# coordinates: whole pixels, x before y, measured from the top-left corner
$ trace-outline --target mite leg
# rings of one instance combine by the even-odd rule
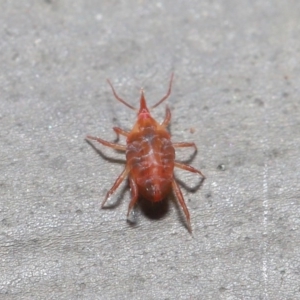
[[[191,166],[187,165],[177,162],[176,163],[175,161],[174,166],[190,172],[197,173],[201,175],[204,179],[206,178],[204,174],[199,170],[198,170]]]
[[[165,118],[164,120],[161,124],[162,126],[167,127],[171,119],[171,112],[168,106],[167,105],[166,110]]]
[[[113,127],[113,129],[116,133],[119,139],[119,135],[122,135],[127,137],[129,134],[130,133],[118,127]]]
[[[127,102],[117,95],[117,94],[111,82],[107,79],[108,84],[109,84],[116,99],[125,105],[133,110],[136,110],[136,108],[135,108],[131,105],[127,103]]]
[[[182,193],[178,184],[174,178],[172,181],[172,186],[176,196],[183,210],[186,217],[187,225],[189,231],[191,234],[192,230],[190,220],[190,215],[187,207],[184,200]]]
[[[105,204],[108,199],[114,192],[119,186],[129,173],[129,170],[126,166],[125,168],[119,176],[112,187],[107,193],[105,198],[101,205],[101,208],[103,208]]]
[[[122,145],[106,141],[96,137],[88,136],[85,138],[92,140],[94,140],[108,147],[118,150],[122,151],[126,151],[126,146],[124,145]]]
[[[172,143],[173,147],[176,148],[192,147],[196,150],[197,150],[197,148],[195,144],[196,143],[189,142],[191,143],[187,142],[179,142],[177,143]]]
[[[174,74],[173,72],[171,75],[170,83],[169,84],[169,88],[167,94],[159,101],[154,105],[150,108],[154,108],[158,106],[159,105],[169,97],[171,93],[172,85]]]
[[[135,182],[132,178],[129,179],[131,191],[131,200],[129,204],[128,209],[127,217],[128,217],[130,212],[136,203],[138,199],[138,188]]]

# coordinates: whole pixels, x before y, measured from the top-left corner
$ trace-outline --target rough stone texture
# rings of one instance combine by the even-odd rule
[[[0,125],[1,129],[0,214],[0,299],[300,299],[300,154],[300,116],[299,107],[300,67],[300,1],[254,1],[126,1],[70,0],[18,1],[1,1],[0,20]],[[138,105],[139,87],[143,86],[149,103],[155,103],[166,91],[172,69],[175,73],[174,87],[169,102],[173,116],[171,128],[174,141],[195,141],[199,151],[190,163],[204,172],[208,179],[199,187],[199,177],[179,170],[176,175],[185,185],[183,192],[192,216],[193,236],[188,234],[181,211],[174,201],[169,201],[154,214],[141,206],[137,207],[135,216],[136,226],[126,223],[126,215],[130,196],[125,184],[111,201],[118,201],[115,209],[99,210],[106,192],[122,169],[123,155],[100,146],[102,156],[83,140],[87,133],[114,141],[113,125],[131,129],[136,114],[114,99],[105,79],[110,77],[120,95],[134,105]],[[178,158],[187,159],[193,155],[191,150],[179,150]],[[154,116],[162,121],[165,104],[154,111]]]

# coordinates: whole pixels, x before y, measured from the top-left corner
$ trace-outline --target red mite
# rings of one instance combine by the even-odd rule
[[[171,118],[171,112],[167,105],[164,120],[160,125],[151,115],[147,106],[143,89],[141,89],[140,106],[138,110],[120,98],[109,80],[107,80],[116,99],[133,110],[137,111],[137,120],[130,132],[117,127],[113,128],[117,135],[122,135],[127,138],[126,145],[122,145],[106,141],[97,137],[87,136],[87,139],[96,141],[106,146],[126,153],[126,166],[115,182],[111,189],[107,193],[101,207],[103,208],[107,200],[119,186],[128,175],[131,191],[131,200],[129,204],[127,217],[140,196],[152,202],[158,202],[164,199],[173,190],[185,214],[189,232],[192,232],[189,212],[178,184],[174,176],[174,167],[200,174],[204,180],[205,176],[200,171],[188,165],[181,163],[175,161],[175,148],[192,147],[196,150],[196,144],[186,142],[172,143],[170,133],[166,130]],[[151,108],[155,108],[168,98],[171,92],[173,77],[172,73],[167,94]]]

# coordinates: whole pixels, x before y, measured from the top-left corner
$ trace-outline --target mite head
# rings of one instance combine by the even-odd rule
[[[140,106],[138,113],[138,117],[141,118],[146,118],[150,116],[150,113],[146,103],[146,100],[144,95],[144,91],[145,90],[141,89]]]
[[[148,107],[147,107],[143,89],[141,89],[140,107],[139,110],[134,107],[118,96],[113,86],[109,80],[107,80],[107,81],[111,88],[116,99],[131,109],[137,111],[138,113],[138,117],[143,119],[151,117]],[[156,107],[159,105],[168,98],[171,92],[173,78],[174,74],[172,73],[167,94],[159,101],[154,105],[151,108],[151,109]]]
[[[140,106],[139,110],[138,111],[138,121],[137,121],[140,127],[146,127],[150,125],[154,125],[152,124],[157,122],[153,119],[147,106],[146,100],[145,98],[143,89],[141,89]]]

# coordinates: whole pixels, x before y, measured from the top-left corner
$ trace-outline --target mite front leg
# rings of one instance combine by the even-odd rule
[[[115,149],[115,150],[126,151],[126,147],[125,145],[121,145],[119,144],[106,141],[97,137],[89,136],[87,136],[86,139],[93,140],[94,140],[108,147]]]
[[[125,105],[133,110],[136,110],[136,108],[135,108],[131,105],[126,102],[125,100],[118,96],[111,82],[107,79],[108,84],[109,84],[116,99]]]
[[[167,105],[166,110],[165,118],[164,120],[161,124],[162,126],[167,127],[171,119],[171,112],[168,106]]]
[[[186,217],[187,224],[188,230],[191,234],[192,232],[192,230],[190,220],[190,215],[187,207],[183,196],[179,186],[175,179],[173,179],[172,182],[173,191],[174,191],[177,198],[183,210]]]
[[[178,162],[176,162],[175,161],[174,166],[190,172],[196,173],[200,174],[203,178],[204,179],[206,178],[204,174],[199,170],[198,170],[191,166],[180,163]]]
[[[116,133],[119,139],[119,135],[122,135],[126,137],[129,135],[129,132],[126,131],[118,127],[113,127],[113,129]]]
[[[125,167],[125,168],[119,176],[112,187],[107,193],[105,198],[101,205],[101,208],[103,208],[105,204],[108,199],[114,192],[119,186],[122,182],[127,176],[129,172],[129,168]]]
[[[157,107],[159,105],[169,97],[171,93],[172,85],[174,74],[173,72],[171,75],[171,76],[169,84],[169,88],[167,94],[159,101],[154,105],[150,108],[154,108]]]

